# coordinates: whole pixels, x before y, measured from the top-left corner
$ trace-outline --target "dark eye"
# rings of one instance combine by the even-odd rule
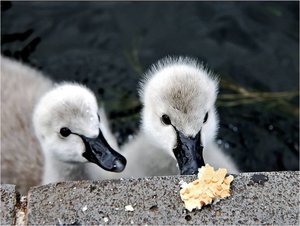
[[[71,134],[71,130],[69,128],[65,127],[64,127],[60,129],[60,133],[63,137],[67,137]]]
[[[208,113],[205,114],[207,115],[205,115],[203,123],[207,123],[206,122],[208,118]]]
[[[97,114],[99,122],[100,122],[100,118],[99,114]]]
[[[162,115],[161,119],[164,124],[166,125],[170,125],[171,123],[171,121],[168,115],[164,114],[165,115]]]

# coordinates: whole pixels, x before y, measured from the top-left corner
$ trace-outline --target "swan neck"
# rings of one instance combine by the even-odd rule
[[[86,166],[85,163],[70,163],[64,162],[60,160],[55,159],[53,156],[48,155],[46,156],[45,157],[45,163],[43,179],[42,183],[45,184],[55,182],[63,181],[78,180],[87,179],[88,177],[86,170]]]

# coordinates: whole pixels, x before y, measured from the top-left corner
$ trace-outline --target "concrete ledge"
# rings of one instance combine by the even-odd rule
[[[15,207],[17,203],[16,198],[17,197],[15,189],[15,185],[4,184],[6,185],[0,185],[1,197],[1,203],[0,216],[1,218],[0,225],[10,225],[14,224],[15,216]]]
[[[96,181],[64,182],[31,188],[28,195],[27,216],[27,224],[31,225],[54,224],[65,225],[69,224],[73,225],[110,224],[156,224],[166,224],[170,225],[187,224],[266,224],[289,225],[299,225],[299,171],[293,172],[244,173],[237,175],[232,185],[232,196],[217,203],[192,212],[186,211],[178,193],[180,189],[179,182],[183,180],[188,182],[196,178],[192,176],[179,176],[157,177],[138,179],[131,179]],[[125,211],[125,205],[132,205],[134,212]]]

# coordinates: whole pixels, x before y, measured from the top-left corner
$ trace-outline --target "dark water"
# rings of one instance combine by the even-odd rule
[[[42,70],[56,81],[73,80],[84,83],[98,95],[99,101],[103,102],[110,115],[113,129],[120,143],[124,142],[129,135],[137,131],[141,105],[137,97],[136,85],[144,70],[157,60],[167,55],[184,55],[196,57],[203,62],[216,73],[220,75],[221,81],[220,97],[217,104],[221,122],[218,143],[235,159],[243,171],[299,170],[299,75],[299,2],[125,2],[121,3],[107,2],[1,2],[1,53],[22,60]],[[254,98],[247,99],[241,89],[257,94]],[[225,94],[233,94],[227,100]],[[277,92],[286,92],[285,97]]]

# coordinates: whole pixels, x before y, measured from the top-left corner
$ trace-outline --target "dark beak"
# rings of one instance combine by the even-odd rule
[[[199,131],[197,135],[193,138],[185,136],[182,132],[177,131],[176,128],[175,129],[177,136],[177,147],[173,149],[173,151],[178,163],[181,175],[190,175],[197,174],[198,170],[200,167],[205,165],[203,158],[203,147],[201,141],[201,131]]]
[[[86,158],[87,160],[96,164],[105,170],[115,172],[122,172],[124,169],[126,165],[127,161],[125,157],[120,154],[110,147],[103,135],[101,130],[99,128],[99,133],[98,137],[94,138],[84,137],[86,136],[75,133],[72,133],[79,136],[80,136],[84,143],[86,149],[82,156]]]

